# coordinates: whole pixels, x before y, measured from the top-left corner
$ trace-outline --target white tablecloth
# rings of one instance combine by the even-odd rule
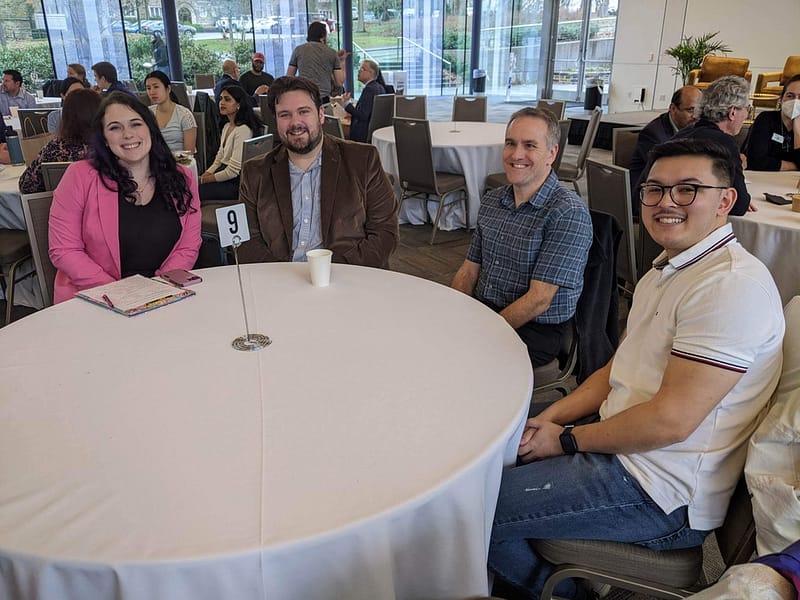
[[[761,260],[770,269],[785,305],[795,295],[800,294],[800,261],[795,253],[800,246],[800,213],[791,212],[791,205],[780,206],[767,202],[763,197],[764,192],[783,196],[786,192],[796,192],[800,173],[796,172],[768,172],[746,171],[745,176],[752,203],[759,209],[755,212],[749,212],[740,217],[730,217],[735,234],[742,245]]]
[[[470,222],[470,227],[474,229],[487,174],[503,172],[502,157],[506,124],[469,122],[430,122],[431,138],[433,149],[434,168],[438,171],[463,174],[467,181]],[[378,150],[384,170],[398,176],[398,171],[393,127],[375,130],[372,141]],[[427,210],[418,198],[404,202],[400,212],[400,221],[418,224],[433,221],[437,207],[436,203],[428,203]],[[440,229],[450,230],[464,227],[464,218],[462,206],[458,203],[444,211],[440,220]]]
[[[194,600],[227,598],[314,599],[464,598],[488,593],[485,560],[502,465],[512,463],[533,387],[526,347],[503,319],[473,299],[433,282],[382,270],[334,264],[330,288],[311,287],[305,264],[261,264],[242,267],[251,331],[270,335],[273,345],[258,352],[237,352],[229,344],[245,331],[234,266],[203,270],[196,296],[130,319],[75,298],[0,329],[0,597],[45,600],[100,598]]]

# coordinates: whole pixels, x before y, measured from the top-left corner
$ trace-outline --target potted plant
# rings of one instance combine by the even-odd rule
[[[719,32],[707,33],[696,37],[690,36],[682,38],[680,43],[673,47],[666,49],[665,54],[676,59],[677,66],[672,67],[673,71],[681,76],[684,85],[689,84],[688,77],[691,70],[700,68],[706,55],[718,52],[727,53],[731,51],[727,44],[721,41],[713,39],[720,33]]]

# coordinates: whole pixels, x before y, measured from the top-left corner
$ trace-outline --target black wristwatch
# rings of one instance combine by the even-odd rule
[[[576,439],[572,431],[574,429],[574,425],[566,425],[559,437],[562,450],[566,455],[573,455],[579,451]]]

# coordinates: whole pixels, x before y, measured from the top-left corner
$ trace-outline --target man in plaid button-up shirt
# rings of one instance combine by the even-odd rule
[[[551,168],[557,152],[560,133],[558,123],[549,112],[526,107],[512,115],[507,128],[503,157],[505,173],[511,185],[490,191],[483,198],[473,239],[466,259],[454,278],[452,287],[476,298],[500,313],[517,332],[526,345],[534,368],[547,363],[557,355],[564,325],[573,316],[583,285],[583,273],[592,239],[592,224],[586,205],[577,194],[561,186]]]

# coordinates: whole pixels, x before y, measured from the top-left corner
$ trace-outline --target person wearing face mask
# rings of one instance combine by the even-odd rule
[[[749,169],[763,171],[783,171],[800,169],[800,73],[790,78],[785,84],[780,106],[780,110],[762,112],[755,120],[745,143],[745,152]]]

